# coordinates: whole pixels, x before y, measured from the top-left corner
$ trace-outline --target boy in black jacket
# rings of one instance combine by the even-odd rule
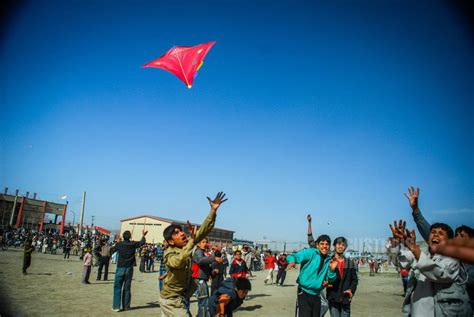
[[[248,293],[251,289],[251,284],[248,279],[240,277],[236,279],[231,278],[224,280],[221,286],[211,297],[209,303],[209,310],[210,316],[225,317],[223,316],[232,317],[233,315],[233,311],[239,307],[243,302]]]
[[[350,316],[350,305],[356,290],[358,282],[357,272],[356,271],[355,266],[352,261],[344,256],[347,245],[347,240],[343,237],[339,237],[335,239],[333,244],[335,249],[334,257],[338,262],[336,270],[337,278],[333,283],[327,286],[327,298],[329,303],[330,313],[331,317]]]
[[[224,279],[225,267],[223,262],[222,253],[218,250],[217,249],[214,253],[214,260],[212,264],[211,262],[211,274],[212,278],[211,287],[211,295],[213,295],[216,290],[220,287]]]

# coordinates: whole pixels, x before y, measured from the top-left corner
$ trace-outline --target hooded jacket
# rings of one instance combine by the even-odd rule
[[[225,294],[230,297],[230,301],[225,307],[225,315],[228,317],[233,317],[233,310],[237,309],[243,302],[243,299],[239,298],[235,289],[235,281],[232,277],[223,281],[221,285],[214,294],[210,297],[209,304],[209,312],[211,316],[215,316],[219,302],[220,295]]]

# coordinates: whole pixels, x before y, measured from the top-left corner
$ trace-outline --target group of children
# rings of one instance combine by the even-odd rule
[[[415,231],[406,229],[406,222],[402,220],[390,226],[394,240],[400,244],[400,250],[397,257],[398,265],[408,274],[403,309],[403,316],[472,316],[474,271],[473,266],[463,263],[456,259],[435,253],[435,246],[445,243],[448,239],[471,239],[473,233],[472,229],[466,226],[461,226],[454,232],[448,224],[440,223],[430,224],[423,216],[418,206],[419,189],[411,187],[406,195],[412,210],[413,218],[422,237],[428,245],[428,250],[424,249],[417,243]]]

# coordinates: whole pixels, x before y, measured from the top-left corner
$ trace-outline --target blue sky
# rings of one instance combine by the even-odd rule
[[[306,239],[306,213],[313,213],[315,231],[361,238],[385,237],[389,233],[387,224],[395,218],[410,218],[410,210],[403,193],[410,184],[422,187],[420,206],[430,220],[474,225],[474,166],[473,127],[474,74],[472,34],[458,9],[443,2],[361,1],[310,2],[232,1],[175,2],[171,1],[26,1],[20,6],[10,6],[1,43],[0,185],[36,193],[43,199],[56,199],[67,193],[71,210],[78,216],[82,191],[87,191],[86,222],[94,214],[97,224],[118,229],[119,219],[144,214],[201,222],[209,209],[205,197],[223,189],[230,197],[220,211],[217,226],[234,230],[238,238],[298,241]],[[175,45],[192,45],[217,40],[190,91],[172,75],[160,69],[144,69],[139,66],[156,58]]]

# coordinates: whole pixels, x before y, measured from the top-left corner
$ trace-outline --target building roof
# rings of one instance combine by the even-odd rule
[[[133,220],[146,217],[149,218],[151,218],[160,221],[166,222],[172,224],[186,225],[187,223],[188,222],[178,220],[161,217],[159,217],[148,215],[141,215],[139,216],[133,217],[120,220],[122,222]],[[213,229],[215,229],[230,232],[236,232],[232,230],[231,230],[214,227]],[[199,224],[191,223],[191,224],[199,227],[201,225]]]
[[[23,212],[36,212],[41,213],[44,207],[46,213],[58,215],[62,215],[63,211],[67,204],[58,203],[39,199],[28,198],[24,196],[18,196],[17,201],[18,206],[23,199],[24,203]],[[15,200],[15,195],[4,194],[0,194],[0,201],[5,201],[13,203]]]

